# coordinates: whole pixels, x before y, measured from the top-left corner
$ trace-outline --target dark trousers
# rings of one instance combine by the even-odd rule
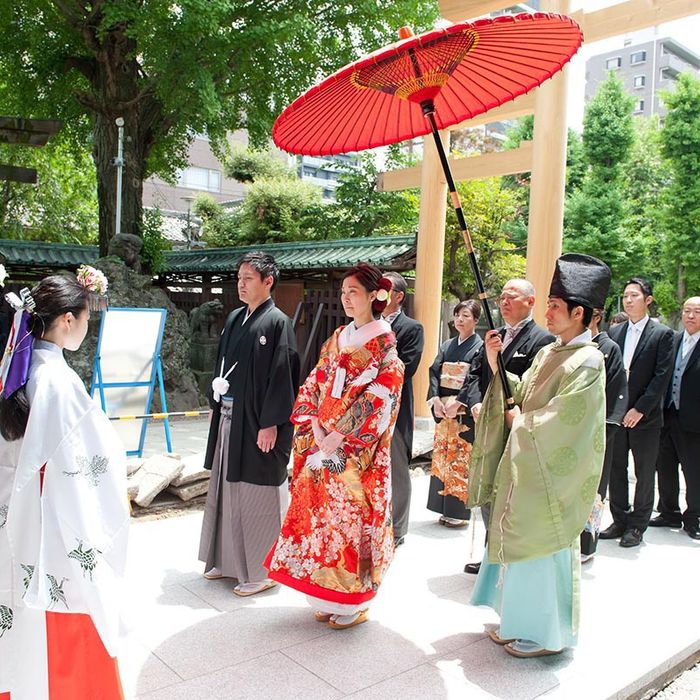
[[[605,500],[607,493],[611,475],[614,452],[615,439],[622,426],[612,423],[606,423],[606,443],[603,467],[599,484],[598,492],[602,500]]]
[[[628,528],[636,528],[642,531],[646,530],[653,510],[656,463],[659,450],[660,426],[648,428],[629,428],[621,427],[615,438],[609,486],[610,508],[614,521]],[[635,474],[637,480],[632,510],[629,501],[628,462],[630,449],[633,455]]]
[[[700,516],[700,434],[683,430],[679,422],[676,408],[666,409],[657,466],[659,494],[658,510],[665,519],[686,527],[698,527]],[[682,516],[679,506],[679,463],[681,466],[686,484],[686,499],[687,507]]]
[[[598,493],[603,501],[605,500],[608,488],[612,466],[615,438],[620,428],[618,424],[606,423],[606,442],[603,467],[598,489]],[[598,534],[584,529],[580,538],[581,554],[586,555],[591,555],[595,553],[597,548]]]
[[[402,435],[399,431],[395,431],[392,437],[391,448],[391,474],[392,496],[392,514],[394,537],[399,538],[407,534],[409,522],[409,516],[412,488],[409,466],[409,456],[408,449]]]

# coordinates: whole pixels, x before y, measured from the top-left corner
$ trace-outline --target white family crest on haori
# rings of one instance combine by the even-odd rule
[[[0,640],[0,689],[10,688],[19,697],[38,699],[46,696],[46,642],[45,611],[89,614],[109,654],[116,657],[120,627],[120,603],[125,566],[129,518],[126,490],[125,451],[107,417],[88,395],[79,377],[68,367],[58,346],[38,340],[34,347],[27,389],[31,410],[24,438],[10,443],[0,439],[0,504],[8,504],[7,521],[0,534],[0,604],[13,612],[4,612]],[[39,652],[31,654],[34,679],[22,657],[29,645]]]

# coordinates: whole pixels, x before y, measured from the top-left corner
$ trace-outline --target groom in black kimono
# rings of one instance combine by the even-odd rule
[[[270,295],[278,280],[279,272],[273,257],[261,252],[250,252],[241,258],[238,268],[238,296],[247,305],[233,311],[228,317],[221,338],[209,400],[212,413],[204,467],[212,470],[203,523],[199,557],[205,564],[205,577],[209,579],[228,577],[239,581],[233,592],[242,596],[253,595],[273,586],[263,566],[265,556],[278,537],[284,510],[287,504],[287,468],[294,429],[289,420],[299,385],[299,362],[291,320],[276,307]]]

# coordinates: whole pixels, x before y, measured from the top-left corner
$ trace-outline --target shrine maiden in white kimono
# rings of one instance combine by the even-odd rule
[[[15,700],[122,698],[115,661],[120,623],[118,604],[125,565],[129,515],[126,494],[125,452],[106,416],[90,398],[77,374],[69,368],[58,345],[38,340],[34,343],[26,392],[31,408],[24,438],[9,443],[0,437],[0,698]],[[89,678],[65,678],[73,666],[70,657],[79,655],[90,665]],[[60,691],[54,691],[56,676],[61,675]]]

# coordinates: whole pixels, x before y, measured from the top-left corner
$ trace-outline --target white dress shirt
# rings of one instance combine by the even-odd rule
[[[628,321],[628,325],[623,352],[623,363],[625,370],[629,373],[630,366],[637,346],[642,333],[650,319],[646,314],[642,319],[635,323]]]
[[[505,331],[502,343],[502,350],[505,350],[508,346],[515,338],[525,325],[533,318],[531,314],[524,319],[523,319],[513,326],[507,323],[505,325]]]
[[[690,335],[687,330],[685,330],[683,336],[681,355],[683,359],[690,353],[692,352],[700,339],[700,331],[696,331],[694,334]]]

